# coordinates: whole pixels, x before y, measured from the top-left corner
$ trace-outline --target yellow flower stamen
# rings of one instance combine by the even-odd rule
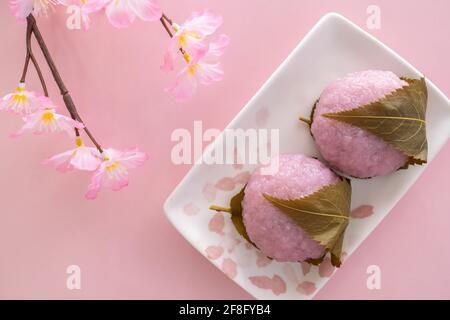
[[[43,113],[42,117],[41,118],[43,122],[47,122],[47,123],[52,121],[54,120],[54,116],[53,112],[49,112],[51,111]]]
[[[106,166],[106,170],[109,171],[114,171],[120,168],[121,166],[121,164],[120,163],[116,161],[111,164]]]
[[[198,64],[194,64],[190,66],[189,66],[187,70],[187,71],[190,75],[194,76],[196,71],[198,67]]]
[[[75,141],[77,147],[79,147],[84,146],[83,139],[82,141],[81,137],[77,137]]]
[[[201,37],[198,33],[190,31],[184,31],[178,38],[178,42],[180,47],[186,47],[189,43],[188,37],[193,38],[200,41]]]
[[[27,97],[25,95],[21,94],[15,94],[13,97],[13,101],[18,103],[22,103],[26,101],[27,99]]]
[[[197,33],[193,31],[185,31],[184,35],[185,33],[185,35],[195,39],[198,40],[202,39],[201,38],[200,34]]]
[[[183,55],[184,58],[187,63],[191,62],[192,61],[192,57],[188,54],[190,53],[184,52]]]
[[[180,47],[184,47],[187,43],[187,41],[184,34],[183,34],[179,36],[178,41]]]

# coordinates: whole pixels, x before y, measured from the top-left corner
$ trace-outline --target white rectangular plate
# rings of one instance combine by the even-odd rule
[[[236,117],[227,128],[280,128],[280,153],[302,153],[313,156],[319,156],[307,127],[298,122],[298,116],[308,116],[312,105],[329,82],[350,72],[372,69],[389,70],[400,76],[419,78],[422,74],[382,43],[340,15],[331,12],[322,18]],[[325,262],[320,268],[298,263],[281,263],[266,259],[237,234],[227,214],[211,212],[208,208],[211,204],[227,205],[231,197],[241,189],[249,172],[253,170],[255,166],[211,165],[198,165],[194,166],[166,201],[164,208],[168,218],[178,230],[196,249],[249,293],[259,299],[308,299],[313,297],[326,283],[334,271],[329,262]],[[422,173],[426,166],[415,166],[389,175],[368,180],[352,180],[353,191],[352,200],[353,214],[344,241],[344,252],[348,256],[363,242]],[[427,116],[429,148],[428,160],[432,160],[448,139],[450,124],[450,102],[431,82],[427,80],[429,95]],[[212,152],[210,147],[205,153]]]

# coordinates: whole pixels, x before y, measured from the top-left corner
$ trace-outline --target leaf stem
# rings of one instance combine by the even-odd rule
[[[310,119],[303,117],[299,117],[299,120],[305,123],[309,126],[311,126],[312,122],[311,119]]]
[[[48,49],[37,25],[34,17],[31,13],[27,18],[27,21],[31,28],[37,42],[42,52],[51,71],[52,75],[54,79],[57,84],[64,101],[65,105],[73,120],[77,120],[85,125],[84,130],[92,142],[101,154],[103,150],[101,146],[96,140],[83,121],[80,117],[72,98],[61,77],[56,66]],[[75,128],[75,132],[78,137],[79,135],[79,130]]]
[[[232,212],[231,208],[228,208],[220,206],[214,205],[212,205],[208,208],[211,210],[217,211],[219,212],[223,212],[232,213]]]

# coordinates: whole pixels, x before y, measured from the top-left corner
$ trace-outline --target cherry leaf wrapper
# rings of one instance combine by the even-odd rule
[[[209,209],[221,212],[226,212],[230,213],[232,222],[236,229],[238,233],[244,237],[251,244],[256,247],[256,246],[250,239],[246,231],[245,224],[244,226],[242,212],[243,211],[242,206],[242,202],[244,198],[245,194],[245,185],[241,191],[231,198],[230,203],[230,208],[225,208],[213,205]]]
[[[245,224],[244,226],[242,212],[243,211],[242,206],[242,202],[244,198],[245,194],[245,185],[240,192],[233,197],[230,201],[231,215],[231,219],[235,227],[239,234],[240,234],[248,241],[253,245],[256,247],[256,246],[250,239],[246,231]]]
[[[351,185],[349,180],[345,178],[341,178],[337,184],[328,185],[309,195],[301,198],[284,200],[273,197],[267,194],[263,194],[264,197],[289,217],[313,239],[325,247],[326,252],[330,252],[332,265],[338,267],[341,265],[341,257],[344,234],[349,222],[350,207],[351,201]],[[306,261],[313,264],[318,264],[323,261],[324,255],[321,259],[310,260]]]
[[[323,114],[323,116],[355,126],[367,131],[377,136],[409,157],[409,164],[423,164],[427,162],[427,153],[428,147],[426,133],[426,124],[425,117],[428,97],[426,83],[424,78],[418,79],[400,78],[409,84],[394,91],[378,101],[350,110],[334,113],[329,113]]]

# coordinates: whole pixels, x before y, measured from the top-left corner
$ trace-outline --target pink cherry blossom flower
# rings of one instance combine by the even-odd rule
[[[20,136],[27,132],[31,132],[35,134],[40,134],[48,132],[67,132],[70,136],[74,135],[74,128],[80,129],[85,128],[83,124],[68,117],[60,114],[56,113],[55,109],[56,107],[52,105],[50,101],[47,101],[46,105],[41,109],[35,112],[24,117],[25,123],[19,131],[10,135],[11,138],[15,138]]]
[[[203,85],[208,85],[214,82],[222,80],[223,74],[218,58],[224,53],[225,48],[229,42],[228,36],[224,35],[220,35],[216,40],[211,42],[209,46],[199,51],[192,59],[188,58],[189,63],[178,75],[173,85],[166,89],[166,90],[174,95],[177,101],[182,101],[188,99],[193,96],[199,83]]]
[[[9,6],[11,10],[13,15],[20,21],[22,21],[27,18],[28,15],[32,13],[38,15],[43,15],[47,16],[48,12],[52,7],[52,6],[57,4],[59,0],[9,0]]]
[[[47,165],[51,165],[55,167],[57,171],[63,172],[67,172],[76,169],[90,171],[95,171],[100,165],[102,161],[98,154],[97,149],[92,147],[86,147],[81,139],[82,138],[77,137],[76,140],[77,148],[58,154],[50,158],[43,161],[43,164]]]
[[[180,48],[187,52],[191,55],[195,55],[197,51],[204,48],[203,40],[208,36],[212,34],[219,28],[223,21],[222,17],[213,13],[210,9],[197,12],[193,12],[184,23],[180,26],[175,23],[171,24],[175,31],[175,33],[169,43],[168,49],[164,56],[164,62],[161,68],[165,71],[172,71],[174,68],[174,60],[179,51]]]
[[[89,15],[93,13],[97,12],[103,9],[110,0],[58,0],[62,5],[69,6],[77,6],[80,8],[81,20],[85,31],[89,30],[91,22]]]
[[[41,108],[42,104],[45,100],[41,97],[38,97],[35,93],[25,90],[25,83],[20,83],[18,87],[15,92],[7,95],[0,100],[0,111],[8,111],[25,116]]]
[[[103,161],[100,166],[94,174],[88,187],[88,190],[85,196],[87,199],[91,200],[96,198],[98,193],[102,187],[108,188],[114,191],[118,191],[127,186],[128,184],[128,180],[129,170],[142,166],[145,161],[148,160],[148,154],[138,151],[137,148],[122,151],[113,149],[106,149],[103,153]]]
[[[137,17],[145,21],[154,21],[160,19],[162,15],[162,11],[156,0],[113,0],[109,2],[106,8],[106,14],[108,18],[112,25],[118,28],[122,28],[130,26],[134,21],[136,17]]]

